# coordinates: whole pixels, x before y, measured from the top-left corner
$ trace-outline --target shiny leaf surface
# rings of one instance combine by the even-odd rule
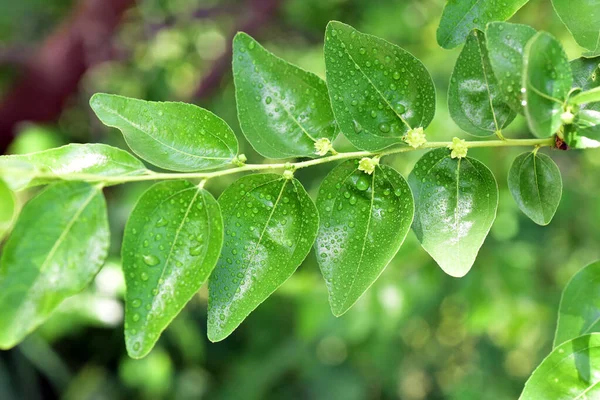
[[[589,50],[589,53],[585,55],[590,57],[600,55],[600,12],[597,11],[600,9],[600,0],[552,0],[555,11],[571,33],[579,45]]]
[[[0,176],[4,167],[8,170],[6,174],[31,173],[30,179],[24,180],[13,185],[13,190],[20,190],[30,187],[45,184],[51,181],[52,177],[59,176],[63,179],[86,180],[88,175],[103,177],[113,177],[139,175],[144,174],[147,170],[142,162],[126,151],[103,144],[71,144],[61,147],[39,152],[22,155],[0,156]]]
[[[518,156],[512,164],[508,177],[508,187],[519,208],[535,223],[541,225],[546,225],[550,223],[559,205],[562,194],[562,180],[560,171],[552,159],[547,155],[537,152],[527,152]]]
[[[437,41],[440,46],[444,48],[449,49],[456,47],[464,42],[471,31],[474,29],[484,30],[487,23],[494,21],[504,21],[508,19],[529,0],[451,0],[446,3],[437,32]]]
[[[486,39],[482,31],[474,30],[468,37],[456,63],[451,79],[448,92],[448,104],[450,115],[460,128],[475,136],[490,136],[501,130],[510,124],[516,115],[504,100],[497,80],[492,70],[486,46]]]
[[[489,24],[486,29],[486,34],[487,46],[490,62],[500,90],[503,95],[503,101],[507,103],[512,109],[522,114],[523,110],[522,102],[524,97],[521,92],[524,49],[527,43],[536,33],[535,29],[525,25],[502,22],[494,22]]]
[[[554,342],[554,347],[556,347],[564,342],[589,333],[600,332],[600,299],[598,295],[600,292],[600,262],[596,262],[587,266],[575,274],[571,279],[563,291],[559,309],[557,327]]]
[[[540,32],[532,37],[526,46],[524,56],[523,85],[526,91],[524,96],[525,106],[525,113],[531,130],[537,137],[548,137],[554,134],[561,125],[562,106],[572,85],[572,74],[567,57],[559,42],[551,35],[545,32]]]
[[[538,400],[542,399],[563,400],[573,400],[596,399],[600,397],[600,338],[600,334],[594,333],[570,340],[555,348],[542,362],[527,381],[523,392],[519,398],[521,400]]]
[[[239,121],[244,134],[253,147],[264,157],[276,159],[305,156],[316,157],[314,144],[317,139],[324,138],[333,141],[337,134],[337,130],[325,82],[315,75],[285,61],[270,53],[251,37],[244,33],[238,33],[233,40],[233,68]]]
[[[12,225],[15,217],[18,211],[17,205],[15,197],[13,193],[4,181],[0,178],[0,243],[8,232]]]
[[[125,231],[122,250],[123,266],[127,286],[126,299],[126,325],[125,334],[128,353],[135,358],[141,358],[150,352],[163,331],[208,278],[218,259],[223,241],[223,225],[218,203],[210,193],[186,181],[166,181],[155,184],[142,195],[129,218]]]
[[[428,152],[418,161],[409,177],[409,183],[413,191],[416,207],[413,229],[422,246],[434,259],[447,274],[456,277],[464,276],[471,268],[496,216],[498,201],[498,191],[495,179],[490,170],[480,162],[472,158],[452,159],[449,150],[443,148]]]
[[[141,158],[159,167],[169,170],[187,172],[213,168],[227,164],[236,156],[238,149],[237,139],[229,126],[220,118],[209,111],[191,104],[174,102],[153,102],[129,98],[121,96],[98,93],[91,98],[90,105],[100,120],[106,125],[121,130],[129,147]]]
[[[334,315],[339,316],[345,313],[375,281],[400,248],[410,228],[414,213],[414,203],[410,189],[407,183],[399,173],[389,166],[377,166],[371,176],[359,170],[357,160],[349,160],[335,168],[325,179],[321,185],[317,201],[320,218],[320,226],[315,246],[318,262],[328,288],[330,305]]]
[[[218,200],[223,213],[225,237],[221,256],[209,280],[208,336],[211,341],[219,341],[231,334],[248,315],[292,275],[308,254],[317,234],[319,218],[314,204],[300,183],[295,179],[287,179],[275,174],[259,174],[246,176],[238,180],[225,190]]]
[[[409,53],[397,46],[377,37],[361,33],[350,26],[333,20],[327,27],[325,41],[325,56],[327,83],[334,113],[341,130],[354,146],[364,150],[375,151],[403,141],[402,137],[410,128],[427,127],[433,118],[435,111],[435,90],[431,77],[421,62]]]
[[[49,187],[25,205],[3,250],[0,262],[0,348],[5,349],[13,347],[48,318],[51,313],[64,299],[78,293],[90,283],[104,262],[109,247],[109,233],[104,196],[99,188],[85,183],[62,182]]]

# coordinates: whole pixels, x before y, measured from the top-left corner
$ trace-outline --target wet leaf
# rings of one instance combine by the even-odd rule
[[[475,136],[490,136],[500,131],[511,123],[516,115],[509,106],[505,103],[501,94],[500,87],[492,70],[486,46],[486,40],[482,31],[474,30],[468,37],[456,63],[451,79],[448,92],[448,104],[450,115],[460,128]]]
[[[560,202],[562,194],[562,180],[559,168],[550,157],[538,152],[527,152],[518,156],[512,164],[508,177],[508,187],[519,208],[536,224],[545,225],[549,224],[554,216]]]
[[[159,167],[169,170],[187,172],[213,168],[230,163],[238,150],[237,140],[231,128],[220,118],[209,111],[191,104],[174,102],[152,102],[114,95],[98,93],[91,97],[90,105],[100,120],[106,125],[121,130],[130,148],[141,158]]]
[[[522,105],[523,95],[521,92],[522,84],[522,76],[524,49],[527,43],[536,33],[535,29],[525,25],[502,22],[493,22],[487,25],[486,32],[487,46],[490,62],[500,90],[503,95],[503,101],[509,105],[513,110],[523,114],[524,110]]]
[[[600,7],[600,2],[596,0],[552,0],[555,11],[571,33],[579,45],[589,50],[586,56],[589,57],[600,55],[600,14],[598,11]]]
[[[0,262],[0,348],[7,349],[14,346],[46,320],[57,306],[65,299],[80,292],[90,283],[104,262],[109,247],[109,233],[105,201],[100,188],[84,183],[62,182],[49,187],[25,205],[3,250]]]
[[[542,362],[527,381],[523,392],[519,398],[521,400],[532,400],[549,399],[556,400],[597,399],[600,395],[600,340],[600,333],[594,333],[576,338],[563,343],[552,351]]]
[[[361,33],[350,26],[333,20],[327,27],[325,41],[325,57],[327,81],[333,110],[341,130],[354,146],[364,150],[375,151],[403,141],[402,137],[410,128],[427,127],[433,118],[435,111],[435,90],[432,79],[422,63],[409,53],[397,46],[377,37]]]
[[[295,179],[287,179],[275,174],[259,174],[246,176],[238,180],[225,190],[218,200],[223,213],[225,238],[222,252],[216,267],[209,279],[208,336],[211,341],[220,341],[230,335],[248,315],[292,275],[308,254],[317,234],[319,218],[314,204],[300,183]]]
[[[572,86],[572,74],[567,57],[559,42],[551,35],[545,32],[539,32],[531,38],[526,46],[524,56],[523,86],[526,90],[524,97],[525,105],[525,113],[531,131],[538,137],[548,137],[554,134],[562,124],[561,117],[563,105]]]
[[[554,348],[567,341],[583,335],[595,332],[600,332],[600,299],[597,294],[600,293],[600,262],[596,262],[587,266],[575,274],[564,289],[561,300],[559,309],[557,327],[554,342]]]
[[[445,5],[437,32],[437,41],[440,46],[447,49],[451,49],[465,42],[466,38],[473,29],[484,30],[488,23],[494,21],[504,21],[510,18],[518,10],[529,1],[527,0],[450,0]]]
[[[4,181],[0,178],[0,242],[2,241],[10,229],[13,223],[15,217],[18,212],[18,208],[15,197],[13,193]]]
[[[142,358],[151,351],[163,331],[179,313],[207,279],[217,262],[223,241],[223,224],[218,203],[210,193],[186,181],[164,181],[154,185],[143,194],[136,205],[127,223],[122,245],[123,268],[127,285],[125,331],[127,350],[131,357]]]
[[[233,40],[233,65],[238,115],[243,133],[254,148],[264,157],[276,159],[305,156],[316,157],[314,144],[317,139],[324,138],[333,141],[338,134],[325,82],[315,75],[285,61],[270,53],[251,37],[244,33],[238,33]]]
[[[453,159],[448,149],[441,148],[428,152],[418,161],[408,179],[414,195],[416,207],[413,229],[422,246],[434,259],[447,274],[456,277],[462,277],[470,270],[496,216],[498,201],[498,190],[494,176],[486,166],[473,158]]]
[[[321,185],[317,202],[320,218],[320,225],[315,247],[319,264],[328,288],[331,308],[334,315],[339,316],[345,313],[375,281],[400,248],[410,228],[414,213],[414,203],[409,186],[402,176],[391,167],[382,165],[376,167],[374,173],[369,175],[358,169],[358,160],[349,160],[338,166],[327,176]]]
[[[21,190],[29,187],[46,184],[52,181],[53,177],[59,177],[65,180],[88,180],[89,176],[104,177],[116,177],[138,175],[145,174],[147,170],[142,162],[126,151],[103,144],[71,144],[39,152],[21,155],[0,156],[0,175],[25,174],[30,174],[29,179],[21,180],[11,186],[13,190]]]

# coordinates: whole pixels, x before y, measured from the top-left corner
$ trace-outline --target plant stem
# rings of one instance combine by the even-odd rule
[[[67,174],[63,175],[43,174],[36,176],[40,178],[62,180],[75,180],[93,182],[100,182],[112,185],[133,182],[159,180],[186,179],[201,179],[205,181],[213,178],[250,171],[273,170],[287,169],[294,171],[298,169],[309,167],[334,161],[367,157],[381,157],[395,154],[428,149],[444,148],[449,146],[452,142],[428,142],[417,149],[407,146],[397,147],[376,152],[362,151],[338,153],[329,156],[293,163],[261,164],[247,164],[217,171],[205,172],[177,173],[159,173],[148,170],[146,174],[127,176],[105,176],[89,174]],[[542,139],[513,139],[478,141],[466,141],[467,148],[502,147],[545,147],[554,145],[554,138],[546,138]]]

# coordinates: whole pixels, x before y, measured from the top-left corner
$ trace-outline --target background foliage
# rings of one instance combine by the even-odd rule
[[[312,253],[292,278],[248,318],[227,340],[213,344],[206,339],[207,297],[206,285],[165,333],[154,350],[142,361],[126,357],[123,335],[123,279],[119,264],[111,263],[100,272],[91,288],[64,303],[50,321],[16,349],[0,353],[0,399],[64,398],[69,399],[305,398],[328,399],[396,398],[409,399],[516,399],[533,368],[551,351],[561,290],[580,267],[599,258],[600,210],[595,200],[600,194],[600,183],[593,172],[600,166],[599,150],[552,154],[563,175],[564,196],[551,226],[538,227],[519,211],[508,190],[505,177],[520,149],[473,149],[468,153],[489,165],[498,179],[500,194],[498,217],[470,274],[459,280],[446,276],[422,250],[412,230],[395,259],[358,304],[339,319],[332,316],[327,303],[327,292]],[[86,67],[81,79],[53,117],[27,118],[47,122],[12,125],[9,133],[17,133],[6,153],[25,153],[73,142],[100,142],[126,148],[122,136],[101,126],[87,105],[92,92],[107,92],[152,100],[180,100],[197,102],[226,120],[241,138],[237,124],[231,68],[229,62],[231,37],[238,30],[245,30],[278,55],[324,77],[322,46],[325,24],[332,19],[343,20],[360,30],[385,38],[415,54],[431,73],[437,90],[436,117],[428,129],[429,140],[444,140],[452,136],[467,137],[447,115],[446,96],[450,74],[460,50],[443,50],[436,44],[436,31],[443,8],[443,0],[376,1],[342,0],[225,1],[143,0],[126,11],[108,45],[85,48]],[[41,60],[39,69],[51,70],[51,61],[38,55],[63,24],[78,18],[81,2],[25,0],[18,3],[0,0],[0,50],[0,133],[9,137],[6,107],[14,97],[14,88],[29,71],[30,57]],[[512,20],[552,33],[563,43],[571,59],[581,52],[548,1],[527,3]],[[105,190],[112,230],[110,252],[117,259],[125,220],[138,197],[151,184],[135,184]],[[328,167],[320,166],[296,173],[313,198]],[[406,177],[421,153],[408,153],[394,158],[394,166]],[[504,134],[507,138],[527,137],[525,120],[520,116]],[[228,177],[210,183],[210,189],[216,196],[236,178]],[[250,162],[262,160],[245,142],[241,142]],[[19,193],[21,205],[36,192]],[[89,38],[100,35],[89,25]],[[338,150],[349,150],[351,146],[341,143]]]

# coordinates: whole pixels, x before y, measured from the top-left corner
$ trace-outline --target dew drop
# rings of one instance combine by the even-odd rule
[[[144,255],[143,258],[144,263],[149,266],[153,266],[157,265],[160,261],[157,256],[151,255]]]
[[[386,133],[390,131],[390,127],[389,125],[385,123],[381,123],[379,126],[379,130],[384,133]]]
[[[190,255],[193,256],[197,256],[201,254],[203,250],[203,245],[199,245],[199,246],[194,247],[189,250]]]
[[[368,178],[364,175],[361,175],[357,180],[356,184],[356,188],[361,191],[363,191],[367,190],[369,186],[369,182]]]

